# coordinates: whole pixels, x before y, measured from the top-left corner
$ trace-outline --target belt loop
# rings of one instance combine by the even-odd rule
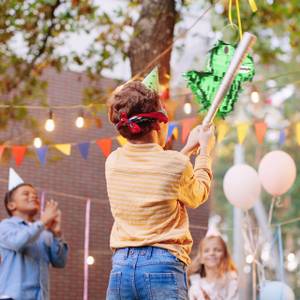
[[[151,246],[149,246],[147,250],[147,259],[151,259],[153,251],[153,247]]]
[[[126,249],[126,258],[128,258],[130,250],[130,248],[128,246]]]

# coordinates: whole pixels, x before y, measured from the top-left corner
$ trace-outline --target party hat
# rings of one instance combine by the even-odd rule
[[[216,226],[210,226],[208,229],[207,233],[206,233],[205,237],[221,237],[221,233],[219,231]]]
[[[11,168],[9,169],[9,173],[8,190],[10,191],[20,184],[24,183],[24,181],[22,179],[16,172],[13,168]]]
[[[218,223],[220,222],[219,217],[220,216],[211,216],[208,223],[208,229],[206,234],[205,237],[214,237],[212,236],[218,237],[222,237],[221,234],[218,229]]]
[[[158,67],[155,67],[144,79],[142,82],[146,87],[158,93],[159,93],[160,90],[159,85],[160,87],[159,82]]]

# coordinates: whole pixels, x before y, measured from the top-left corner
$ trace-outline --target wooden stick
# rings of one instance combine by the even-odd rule
[[[213,101],[209,109],[207,114],[204,119],[202,124],[206,127],[209,127],[212,123],[219,107],[232,83],[233,80],[243,61],[243,60],[256,40],[256,37],[252,34],[245,32],[242,39],[239,44],[236,50],[226,73],[217,92]]]

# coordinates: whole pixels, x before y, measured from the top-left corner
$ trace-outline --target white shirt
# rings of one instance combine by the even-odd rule
[[[194,274],[190,276],[190,281],[191,285],[189,291],[189,300],[238,300],[238,280],[236,272],[230,272],[225,274],[214,282],[208,282],[206,278],[201,278],[199,274]],[[209,298],[205,298],[205,293]]]

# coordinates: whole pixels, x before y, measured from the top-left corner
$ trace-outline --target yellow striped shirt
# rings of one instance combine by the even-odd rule
[[[110,239],[110,245],[112,249],[128,247],[153,246],[167,249],[186,264],[190,263],[189,255],[192,245],[192,239],[189,229],[189,222],[186,207],[195,208],[207,200],[212,176],[210,158],[206,156],[197,156],[194,169],[188,157],[177,151],[165,151],[157,144],[134,144],[128,143],[123,147],[118,149],[111,153],[106,162],[106,172],[107,190],[114,222]]]

